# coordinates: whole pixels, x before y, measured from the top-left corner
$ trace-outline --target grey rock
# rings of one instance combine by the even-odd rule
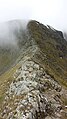
[[[48,75],[47,75],[42,67],[41,67],[36,63],[30,59],[26,58],[28,59],[23,61],[21,68],[18,69],[14,75],[16,79],[10,84],[9,89],[6,93],[6,97],[5,98],[6,102],[4,103],[5,107],[3,110],[2,115],[3,117],[7,119],[41,119],[43,115],[45,118],[46,119],[51,119],[52,115],[54,119],[54,114],[60,119],[60,114],[57,112],[61,111],[62,108],[61,105],[59,105],[58,101],[61,99],[55,95],[55,98],[51,97],[53,93],[52,91],[60,92],[61,90],[61,88],[59,84],[55,81]],[[10,113],[7,113],[7,118],[6,117],[6,112],[8,112]],[[46,91],[46,96],[45,94]],[[49,93],[51,92],[52,94]],[[51,103],[50,101],[51,98]]]

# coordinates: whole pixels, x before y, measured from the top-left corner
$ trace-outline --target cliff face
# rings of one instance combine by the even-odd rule
[[[25,38],[27,38],[26,41],[25,45],[19,45],[23,48],[21,48],[19,56],[14,66],[12,66],[12,68],[0,76],[0,103],[0,118],[3,119],[66,119],[67,117],[67,84],[66,80],[67,72],[66,66],[67,56],[67,42],[64,40],[62,32],[56,30],[49,26],[45,26],[36,21],[30,21],[27,26],[27,34]],[[62,55],[59,54],[61,53]]]

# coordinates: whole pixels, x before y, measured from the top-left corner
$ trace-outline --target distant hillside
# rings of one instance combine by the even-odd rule
[[[4,72],[12,65],[13,65],[19,56],[20,55],[20,51],[26,42],[26,31],[23,21],[19,20],[14,20],[16,21],[11,21],[4,23],[0,24],[0,74]]]

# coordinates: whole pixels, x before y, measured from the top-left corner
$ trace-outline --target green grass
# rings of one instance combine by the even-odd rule
[[[19,62],[16,66],[12,66],[14,67],[10,69],[0,76],[0,109],[4,100],[5,94],[5,93],[8,89],[10,84],[12,81],[13,80],[14,80],[13,74],[16,72],[16,68],[17,70],[20,66]]]
[[[58,34],[54,32],[50,29],[48,30],[44,25],[40,24],[39,25],[35,22],[37,21],[30,21],[28,25],[29,34],[31,35],[30,40],[33,38],[36,42],[38,46],[39,47],[41,52],[40,54],[35,54],[37,55],[33,57],[35,57],[34,59],[39,61],[41,64],[45,69],[46,70],[48,71],[50,75],[54,77],[55,79],[56,80],[63,85],[67,87],[67,42]],[[47,57],[42,60],[43,55],[41,54],[45,54],[46,56]]]

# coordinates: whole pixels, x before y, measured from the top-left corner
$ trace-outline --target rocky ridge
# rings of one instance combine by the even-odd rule
[[[0,108],[0,119],[67,119],[67,88],[64,86],[67,86],[67,81],[66,83],[67,75],[67,66],[66,68],[67,60],[67,42],[64,40],[62,32],[58,31],[57,31],[49,26],[45,26],[36,21],[31,21],[27,26],[26,36],[23,40],[25,42],[22,42],[22,32],[19,34],[18,39],[20,35],[21,37],[20,42],[19,41],[19,45],[21,48],[19,54],[19,56],[15,62],[11,69],[14,71],[9,70],[3,77],[0,77],[0,86],[1,84],[0,91],[0,99],[2,103],[1,107]],[[16,65],[17,63],[18,67]],[[4,91],[3,89],[4,87]]]
[[[67,112],[66,108],[63,104],[61,98],[65,90],[52,78],[48,75],[47,74],[43,68],[44,67],[42,67],[31,59],[31,57],[27,57],[29,56],[25,57],[23,62],[21,63],[22,65],[16,71],[14,75],[14,79],[10,85],[8,90],[7,90],[5,99],[3,103],[1,114],[2,115],[0,115],[2,119],[43,119],[62,119],[67,117]]]

